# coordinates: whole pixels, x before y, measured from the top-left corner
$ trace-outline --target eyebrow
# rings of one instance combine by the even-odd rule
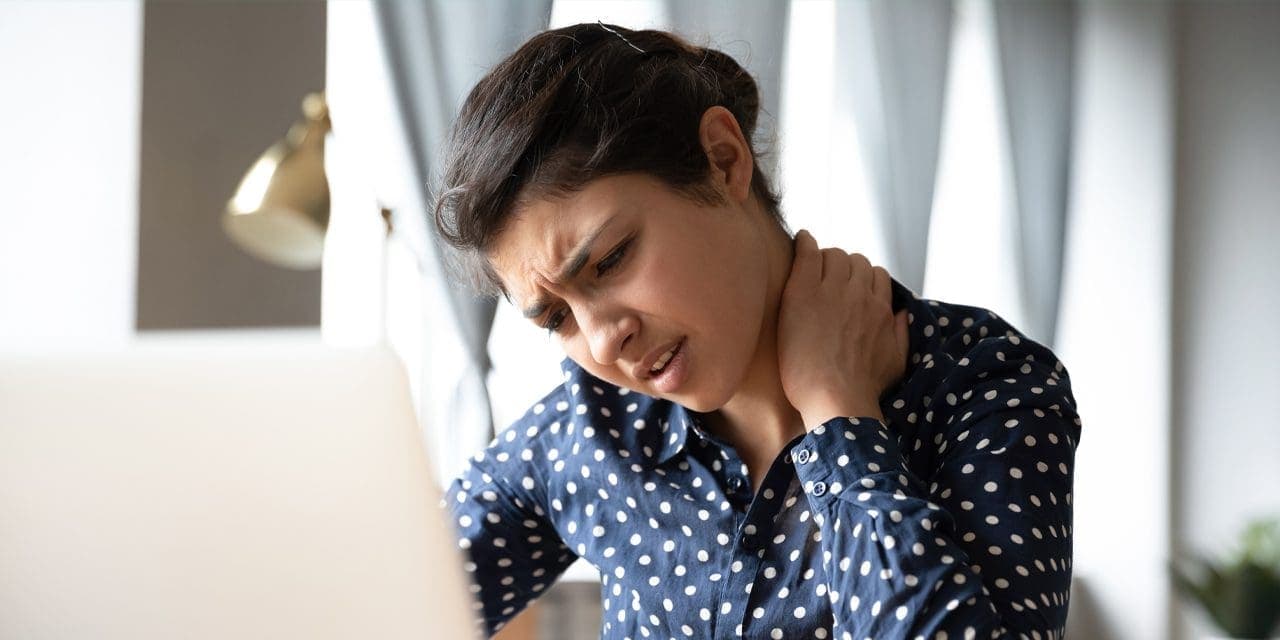
[[[619,215],[612,215],[580,242],[577,248],[571,252],[571,257],[562,264],[556,281],[562,283],[576,277],[586,265],[592,251],[594,243],[613,222],[618,219]],[[524,317],[530,319],[536,318],[543,314],[550,305],[550,301],[540,296],[528,307],[521,311]]]

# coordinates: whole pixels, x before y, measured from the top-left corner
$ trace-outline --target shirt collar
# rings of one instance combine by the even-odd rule
[[[696,413],[676,403],[665,401],[669,406],[663,445],[653,464],[658,465],[666,463],[678,454],[684,451],[691,432],[697,437],[706,439],[707,435],[702,428],[702,424]]]

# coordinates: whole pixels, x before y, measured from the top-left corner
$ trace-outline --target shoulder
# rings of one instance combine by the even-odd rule
[[[916,297],[906,290],[901,302],[910,312],[911,355],[901,392],[916,397],[919,406],[927,407],[932,413],[970,412],[970,416],[1017,408],[1044,410],[1075,418],[1075,401],[1066,367],[1051,349],[1027,336],[994,311],[984,308]]]
[[[478,469],[489,476],[527,485],[543,487],[558,485],[552,480],[573,460],[589,454],[598,463],[605,455],[631,464],[658,457],[670,434],[668,424],[676,410],[674,404],[599,380],[567,358],[562,362],[563,379],[526,410],[524,414],[498,433],[488,446],[470,459],[469,469]]]
[[[534,470],[549,460],[554,461],[560,448],[571,441],[573,422],[573,408],[566,384],[556,384],[541,398],[528,407],[521,416],[500,430],[485,448],[475,453],[469,461],[471,467],[480,469],[490,474],[511,477],[516,466]]]
[[[911,359],[909,369],[917,365],[927,368],[932,360],[935,367],[943,364],[937,360],[948,359],[957,361],[967,356],[971,359],[989,351],[995,352],[1003,347],[1057,363],[1057,359],[1048,348],[1028,337],[992,310],[980,307],[953,303],[920,297],[903,285],[893,281],[893,306],[895,310],[906,308],[908,312],[911,347]]]

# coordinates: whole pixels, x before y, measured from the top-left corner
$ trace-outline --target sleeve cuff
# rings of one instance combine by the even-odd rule
[[[896,478],[908,473],[896,439],[880,420],[870,417],[832,418],[809,432],[789,452],[797,474],[806,493],[812,497],[836,496],[850,490],[883,488],[897,482]]]

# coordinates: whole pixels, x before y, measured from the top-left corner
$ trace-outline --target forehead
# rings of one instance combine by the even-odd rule
[[[644,198],[643,187],[644,177],[625,175],[600,178],[569,194],[532,198],[520,204],[507,224],[495,239],[487,256],[504,289],[514,302],[526,302],[536,297],[540,287],[556,276],[561,266],[578,244],[602,226],[634,208],[638,198]]]

